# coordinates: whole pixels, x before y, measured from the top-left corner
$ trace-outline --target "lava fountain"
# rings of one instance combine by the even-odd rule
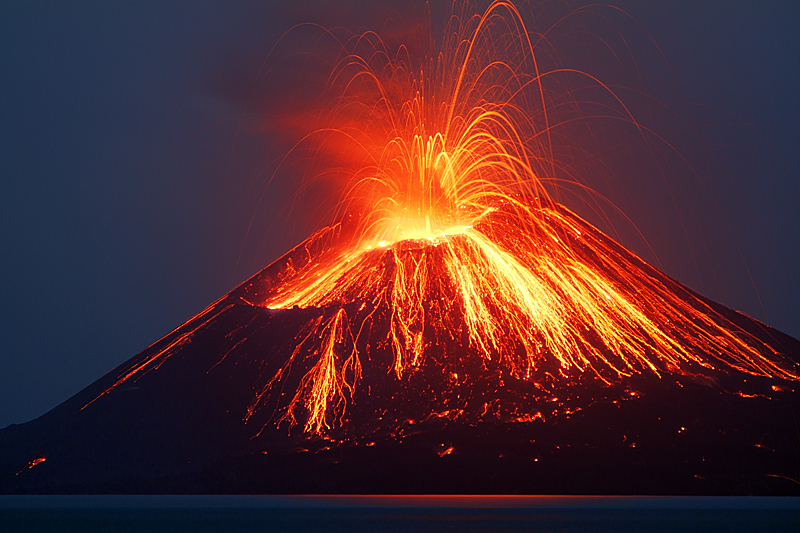
[[[347,176],[335,209],[339,221],[323,229],[235,292],[245,303],[270,315],[292,309],[306,310],[307,318],[282,359],[263,363],[261,385],[243,418],[249,422],[259,411],[268,413],[262,427],[286,424],[318,437],[352,432],[354,410],[374,413],[373,427],[392,417],[412,419],[435,413],[475,420],[493,416],[527,422],[543,417],[541,403],[557,397],[555,391],[598,391],[636,376],[706,376],[740,374],[784,380],[800,380],[800,369],[768,336],[743,326],[716,306],[672,280],[591,226],[557,200],[557,185],[565,162],[554,155],[553,138],[580,108],[577,91],[554,90],[552,81],[566,74],[588,79],[612,101],[617,119],[643,130],[612,89],[590,75],[568,69],[540,71],[537,44],[547,36],[530,33],[513,3],[496,0],[482,14],[454,13],[438,44],[431,36],[419,58],[406,45],[392,49],[377,33],[367,32],[344,41],[327,81],[323,103],[315,112],[315,126],[296,148],[311,146],[322,162],[331,150],[340,151],[340,165],[313,174]],[[163,347],[126,370],[103,394],[158,367],[224,309],[211,313]],[[422,407],[404,413],[377,402],[378,398]],[[499,405],[505,389],[527,391],[510,405]]]

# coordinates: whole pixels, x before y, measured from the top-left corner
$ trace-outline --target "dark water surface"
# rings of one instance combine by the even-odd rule
[[[252,496],[0,496],[0,531],[184,531],[196,533],[223,531],[565,531],[800,531],[800,498],[782,497],[608,497],[558,496]]]

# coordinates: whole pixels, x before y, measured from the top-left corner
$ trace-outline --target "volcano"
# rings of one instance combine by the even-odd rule
[[[441,40],[420,34],[413,44],[391,46],[375,32],[343,36],[321,29],[334,42],[330,51],[312,50],[325,66],[318,108],[286,120],[304,131],[288,155],[304,163],[295,200],[316,198],[315,185],[323,181],[338,193],[320,231],[147,349],[39,419],[0,431],[0,493],[413,493],[590,494],[800,494],[800,432],[797,425],[800,342],[699,295],[660,272],[561,204],[565,189],[590,189],[577,174],[585,125],[593,140],[604,136],[594,126],[603,117],[632,126],[651,155],[657,145],[611,87],[590,74],[541,62],[551,56],[546,39],[534,38],[514,3],[496,0],[480,15],[467,6],[448,18]]]
[[[800,494],[800,435],[797,426],[800,342],[749,317],[708,300],[655,269],[562,206],[536,210],[539,248],[549,257],[566,244],[581,271],[609,281],[595,298],[606,308],[598,317],[580,309],[580,298],[556,287],[532,258],[521,259],[513,244],[527,241],[521,230],[506,234],[509,210],[501,205],[463,225],[419,235],[395,231],[395,240],[359,245],[358,254],[342,255],[362,224],[356,213],[317,233],[159,341],[40,418],[0,431],[0,491],[4,493],[467,493],[546,494]],[[489,236],[530,272],[538,273],[540,305],[531,319],[517,292],[503,293],[503,282],[487,271],[491,252],[472,250],[470,231]],[[467,257],[485,286],[467,294],[463,287],[476,287],[456,259]],[[558,315],[547,294],[561,302],[565,315]],[[602,331],[609,321],[618,322],[615,332]],[[632,324],[634,310],[648,320]]]

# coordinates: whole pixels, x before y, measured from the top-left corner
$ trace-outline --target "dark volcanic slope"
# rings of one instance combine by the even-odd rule
[[[297,387],[302,368],[277,391],[272,391],[245,423],[249,405],[296,347],[298,333],[311,321],[343,307],[351,317],[364,310],[358,301],[335,308],[272,310],[252,305],[256,294],[278,281],[288,262],[299,263],[324,248],[343,230],[339,226],[309,240],[163,339],[40,418],[0,431],[0,493],[130,493],[295,493],[314,492],[377,493],[756,494],[800,494],[800,433],[795,413],[800,413],[798,383],[720,372],[697,375],[641,375],[607,386],[589,376],[534,384],[474,363],[465,347],[454,341],[430,347],[421,368],[400,380],[386,373],[389,348],[374,349],[338,426],[324,437],[304,435],[301,426],[278,425],[274,407],[284,405]],[[800,342],[740,314],[706,301],[667,277],[662,279],[685,298],[697,298],[796,362],[800,359]],[[457,360],[461,378],[442,371],[442,361]],[[370,339],[386,336],[378,313]],[[112,388],[119,378],[139,369],[135,375]],[[300,358],[299,366],[313,364]]]

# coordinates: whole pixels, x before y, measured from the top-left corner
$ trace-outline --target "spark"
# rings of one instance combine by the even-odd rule
[[[21,470],[14,474],[18,476],[27,470],[29,470],[42,463],[46,460],[46,456],[41,455],[28,462],[28,464]]]

